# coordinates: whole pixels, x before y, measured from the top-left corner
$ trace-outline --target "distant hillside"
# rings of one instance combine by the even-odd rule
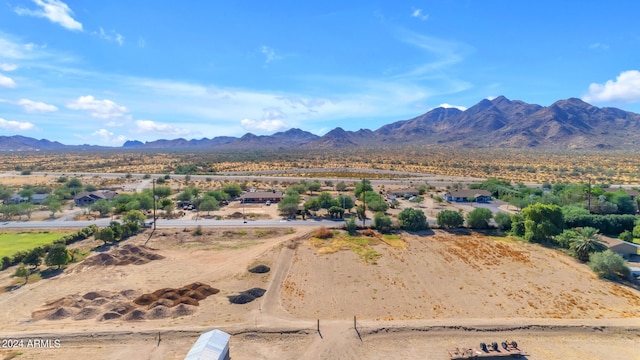
[[[249,133],[241,137],[219,137],[188,140],[184,139],[160,140],[143,143],[139,141],[128,141],[121,147],[128,149],[203,150],[279,149],[314,148],[318,149],[389,145],[434,144],[445,146],[476,148],[534,148],[544,150],[592,149],[597,150],[640,150],[640,115],[615,108],[598,108],[576,98],[560,100],[547,107],[514,100],[501,96],[491,100],[483,100],[465,111],[452,108],[437,108],[412,119],[398,121],[385,125],[374,131],[366,129],[347,131],[341,128],[335,128],[321,137],[299,129],[292,129],[270,135],[259,136]],[[0,151],[10,151],[59,150],[85,148],[101,149],[101,147],[79,146],[69,146],[43,139],[39,140],[21,136],[0,136]]]

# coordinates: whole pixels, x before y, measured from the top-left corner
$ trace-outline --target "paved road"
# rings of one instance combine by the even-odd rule
[[[317,220],[313,219],[303,220],[247,220],[246,223],[241,220],[210,220],[206,219],[194,220],[186,220],[182,219],[168,220],[159,219],[157,223],[157,228],[196,227],[196,226],[211,227],[240,227],[244,226],[257,227],[280,227],[303,226],[322,226],[330,228],[342,227],[345,221],[327,220]],[[0,229],[36,229],[59,228],[82,228],[94,224],[104,227],[109,225],[111,219],[101,219],[96,220],[46,221],[10,221],[0,223]]]

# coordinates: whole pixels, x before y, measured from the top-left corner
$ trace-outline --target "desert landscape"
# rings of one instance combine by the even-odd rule
[[[216,327],[232,334],[230,347],[232,359],[420,358],[447,359],[446,349],[490,341],[517,340],[528,359],[602,358],[638,358],[640,293],[636,290],[597,278],[585,265],[557,251],[503,237],[494,237],[466,231],[434,230],[385,238],[379,234],[358,237],[358,246],[377,252],[377,256],[368,259],[347,243],[335,248],[333,243],[346,235],[343,230],[334,230],[334,239],[315,239],[313,228],[292,226],[284,228],[204,228],[202,236],[185,229],[159,229],[149,238],[151,229],[104,251],[95,253],[56,276],[0,294],[3,322],[0,330],[2,339],[21,338],[59,339],[60,348],[2,349],[5,358],[36,359],[61,359],[91,356],[96,359],[133,358],[182,359],[200,333]],[[88,249],[100,244],[90,238],[76,245]],[[5,289],[14,281],[3,271],[0,280]]]

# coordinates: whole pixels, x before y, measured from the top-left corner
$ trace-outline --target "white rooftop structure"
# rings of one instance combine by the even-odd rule
[[[218,329],[214,329],[201,335],[192,347],[186,356],[184,360],[230,360],[229,351],[229,345],[230,335]]]

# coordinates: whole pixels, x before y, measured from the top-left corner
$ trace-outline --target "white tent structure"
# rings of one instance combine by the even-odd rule
[[[201,334],[186,356],[184,360],[230,360],[229,349],[229,345],[230,335],[217,329]]]

